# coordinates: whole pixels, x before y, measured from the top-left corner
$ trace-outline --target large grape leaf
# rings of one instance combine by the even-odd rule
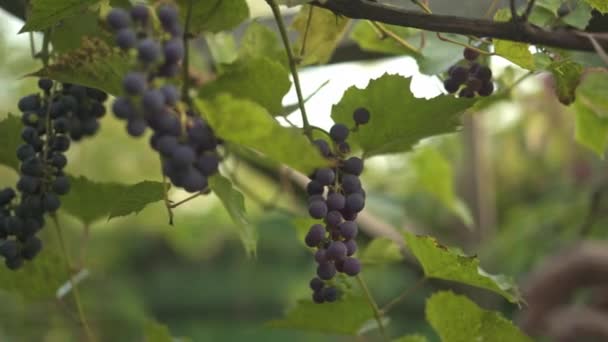
[[[345,123],[348,127],[353,125],[352,115],[354,110],[359,107],[366,107],[371,113],[371,119],[369,123],[359,128],[358,132],[352,134],[349,140],[359,144],[367,157],[375,155],[401,152],[409,150],[422,139],[441,134],[454,132],[460,127],[460,114],[475,103],[475,99],[459,99],[452,96],[443,95],[430,99],[415,98],[410,90],[411,78],[386,74],[378,79],[372,80],[365,89],[348,88],[340,102],[332,108],[332,118],[337,122]]]
[[[403,260],[404,258],[399,245],[391,239],[387,238],[376,238],[371,241],[361,252],[359,255],[359,259],[365,264],[385,264],[399,262]]]
[[[560,19],[567,24],[578,29],[583,30],[587,27],[589,23],[592,18],[592,9],[587,3],[583,2],[578,2],[575,7],[570,13]]]
[[[78,177],[70,177],[71,185],[71,189],[68,195],[62,197],[62,209],[79,219],[87,225],[99,219],[107,218],[109,219],[122,216],[126,216],[133,213],[137,214],[149,204],[159,201],[163,199],[163,185],[159,182],[145,181],[131,185],[127,185],[115,183],[104,183],[92,181],[82,176]]]
[[[19,169],[19,161],[16,155],[16,150],[23,142],[21,138],[21,131],[23,127],[21,120],[16,116],[9,114],[4,120],[0,121],[0,164],[2,164],[17,170]]]
[[[310,300],[305,300],[299,301],[295,307],[289,311],[283,319],[279,320],[274,320],[267,323],[269,327],[302,330],[307,330],[326,333],[350,335],[357,335],[367,322],[374,318],[373,313],[366,299],[362,297],[348,297],[333,303],[325,303],[321,305],[314,303]]]
[[[122,94],[122,80],[124,76],[130,69],[130,59],[128,55],[113,49],[105,42],[97,38],[84,38],[81,47],[62,55],[52,64],[30,75],[32,76],[47,77],[62,82],[73,83],[96,88],[113,95],[118,95]]]
[[[535,63],[533,54],[529,51],[529,45],[525,43],[502,40],[495,40],[494,43],[495,53],[500,56],[525,69],[531,70],[535,70]],[[507,8],[497,11],[493,20],[503,22],[511,20],[511,13]]]
[[[197,104],[217,134],[227,141],[242,145],[258,151],[270,158],[308,174],[316,168],[324,166],[327,162],[299,130],[283,127],[276,122],[263,107],[249,100],[239,99],[227,94],[221,94],[210,100],[197,99]]]
[[[604,0],[584,0],[584,1],[597,10],[602,13],[608,13],[608,1]]]
[[[190,32],[195,33],[206,31],[215,33],[233,28],[245,20],[249,17],[249,8],[245,0],[178,0],[181,10],[181,14],[184,20],[187,14],[187,10],[190,3],[192,3],[192,8],[190,28]]]
[[[590,72],[585,76],[577,90],[577,101],[594,111],[597,116],[601,117],[608,118],[608,98],[606,95],[606,89],[608,89],[608,71],[604,69]]]
[[[30,3],[30,8],[27,20],[20,32],[38,31],[42,31],[51,27],[59,23],[61,20],[72,17],[77,16],[86,11],[88,7],[99,3],[99,0],[32,0]]]
[[[298,38],[294,46],[294,50],[301,60],[301,65],[318,64],[323,64],[329,61],[343,36],[346,32],[350,20],[344,17],[338,16],[330,11],[325,9],[307,5],[302,7],[292,24],[292,28],[298,32]]]
[[[560,102],[566,105],[571,104],[575,99],[575,93],[576,89],[579,84],[583,71],[582,65],[568,59],[565,59],[551,63],[547,68],[554,76],[555,84],[555,91]]]
[[[235,63],[223,66],[223,70],[218,79],[201,88],[199,94],[203,98],[208,99],[212,98],[221,93],[228,93],[236,97],[251,100],[261,105],[273,115],[280,113],[283,109],[282,100],[289,90],[291,86],[288,71],[279,63],[264,57],[249,57],[251,58],[239,59]]]
[[[599,157],[603,157],[606,148],[608,144],[608,100],[605,95],[605,90],[608,85],[608,72],[592,72],[585,75],[576,91],[576,100],[573,106],[576,115],[575,126],[575,138],[579,143],[595,152]]]
[[[496,293],[502,296],[513,303],[520,303],[522,300],[518,288],[511,278],[502,275],[491,275],[484,271],[480,266],[479,259],[473,256],[468,256],[455,249],[449,248],[438,243],[434,238],[427,236],[417,236],[408,232],[404,232],[405,239],[408,247],[420,263],[426,277],[453,281],[486,289]]]
[[[482,309],[469,299],[464,296],[455,294],[449,291],[444,291],[436,293],[427,300],[426,309],[426,318],[444,342],[462,342],[481,341],[504,342],[532,342],[533,340],[518,329],[513,323],[506,319],[499,313]]]
[[[249,222],[246,216],[245,199],[243,195],[238,190],[234,189],[231,182],[226,178],[219,175],[215,175],[209,179],[210,187],[213,191],[220,199],[231,217],[239,229],[241,240],[248,255],[255,256],[257,247],[257,232],[254,225]]]
[[[356,23],[349,37],[356,42],[363,50],[390,54],[403,55],[415,54],[417,51],[398,43],[396,40],[389,37],[379,37],[378,33],[368,22],[361,20]],[[404,40],[420,31],[419,30],[399,26],[389,25],[384,26]]]
[[[247,28],[241,39],[240,45],[238,53],[240,58],[244,59],[256,57],[266,57],[273,61],[278,62],[286,68],[288,67],[288,62],[287,55],[283,46],[278,39],[277,34],[268,27],[254,20]]]
[[[105,34],[107,34],[104,38],[109,39],[109,34],[107,32],[100,29],[99,20],[99,15],[97,12],[87,11],[79,15],[66,19],[51,32],[51,41],[54,52],[62,54],[68,51],[77,49],[81,47],[82,40],[84,36],[93,37],[100,37]]]
[[[154,320],[150,319],[144,323],[144,327],[145,341],[148,342],[174,342],[173,338],[168,327]]]

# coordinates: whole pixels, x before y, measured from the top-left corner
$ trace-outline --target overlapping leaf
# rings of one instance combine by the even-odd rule
[[[19,170],[19,161],[16,155],[16,150],[23,142],[21,138],[21,131],[23,127],[21,120],[17,117],[9,114],[4,120],[0,121],[0,164],[10,167],[16,170]]]
[[[608,72],[603,72],[592,72],[585,75],[576,91],[576,100],[573,106],[575,111],[576,119],[575,138],[579,143],[595,152],[598,156],[603,157],[605,150],[608,145],[608,100],[605,95],[605,90],[608,85]]]
[[[28,18],[24,26],[20,32],[42,31],[51,27],[57,24],[64,19],[74,17],[79,15],[86,11],[88,7],[99,3],[99,0],[32,0],[30,3],[30,10],[28,14]]]
[[[245,20],[249,17],[249,8],[245,0],[206,0],[202,1],[198,0],[177,0],[182,10],[181,13],[185,20],[189,4],[192,3],[192,7],[190,28],[190,32],[197,33],[205,31],[214,33],[233,28]]]

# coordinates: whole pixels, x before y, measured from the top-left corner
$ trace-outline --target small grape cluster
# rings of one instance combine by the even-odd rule
[[[317,169],[311,176],[311,181],[307,184],[308,201],[309,205],[308,210],[311,217],[324,220],[324,224],[315,224],[311,226],[305,238],[305,243],[312,248],[316,248],[315,257],[317,264],[317,276],[310,281],[310,286],[313,291],[312,299],[315,303],[332,302],[336,301],[341,293],[331,282],[338,272],[351,276],[356,276],[361,270],[361,263],[353,256],[357,249],[357,245],[355,239],[358,233],[358,226],[355,220],[359,212],[364,208],[366,195],[359,178],[363,170],[363,160],[357,157],[345,158],[350,151],[350,147],[346,141],[351,130],[343,124],[335,124],[329,131],[334,147],[333,151],[328,142],[322,139],[313,141],[324,157],[332,161],[335,167]],[[355,129],[369,122],[370,114],[366,108],[359,108],[354,111],[353,117],[356,124]]]
[[[220,142],[208,124],[191,110],[184,111],[180,103],[181,97],[180,93],[174,85],[169,83],[157,86],[162,79],[169,80],[178,74],[181,61],[184,57],[183,30],[179,22],[179,16],[175,7],[168,5],[161,5],[156,12],[164,32],[156,40],[150,21],[151,12],[145,5],[136,5],[128,12],[122,9],[115,9],[110,12],[107,18],[108,25],[116,32],[116,43],[122,50],[129,51],[135,49],[138,61],[136,69],[125,76],[123,83],[126,96],[117,98],[113,105],[113,110],[117,118],[127,121],[127,132],[134,137],[142,136],[149,126],[154,132],[149,143],[153,149],[160,153],[163,163],[163,172],[175,186],[181,187],[190,192],[205,191],[208,187],[208,177],[217,172],[220,159],[216,149]]]
[[[471,98],[477,95],[485,97],[491,95],[494,91],[494,85],[492,81],[492,72],[490,68],[475,61],[479,58],[480,53],[470,48],[465,48],[464,53],[464,64],[459,62],[448,69],[448,77],[444,82],[444,88],[449,93],[458,93],[458,97]]]
[[[4,257],[6,266],[13,270],[20,268],[25,260],[31,260],[41,251],[42,243],[36,235],[45,225],[44,214],[57,211],[61,204],[59,196],[67,194],[70,189],[70,183],[63,170],[67,164],[67,159],[64,153],[69,149],[72,140],[79,140],[85,137],[94,135],[99,129],[98,119],[105,114],[104,101],[108,98],[105,93],[96,89],[70,84],[55,85],[53,81],[48,79],[40,79],[38,84],[43,93],[27,95],[19,101],[18,106],[22,114],[23,129],[20,135],[25,143],[17,148],[16,155],[20,162],[20,177],[16,186],[19,196],[13,188],[0,189],[0,255]]]

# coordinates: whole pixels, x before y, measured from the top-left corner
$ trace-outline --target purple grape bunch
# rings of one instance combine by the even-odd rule
[[[112,106],[116,117],[127,122],[127,133],[134,137],[141,137],[149,127],[153,132],[150,141],[150,146],[161,155],[163,171],[173,184],[190,192],[200,192],[208,190],[208,177],[217,172],[220,159],[216,149],[220,142],[209,125],[191,110],[182,113],[178,108],[182,97],[179,91],[172,83],[180,68],[180,63],[184,57],[183,33],[177,9],[170,5],[161,5],[156,12],[164,32],[155,35],[151,22],[152,13],[146,5],[135,5],[130,12],[117,8],[112,10],[107,17],[107,23],[115,33],[116,44],[124,51],[136,50],[137,59],[136,67],[124,77],[123,84],[125,96],[117,98]],[[165,83],[159,87],[155,84]]]
[[[464,62],[459,62],[448,69],[448,77],[444,82],[444,88],[449,94],[457,93],[459,97],[469,98],[473,98],[477,95],[484,97],[491,95],[495,89],[492,80],[492,72],[490,68],[475,61],[479,58],[480,53],[473,49],[466,47],[463,53]]]
[[[25,260],[31,260],[42,250],[42,242],[36,235],[45,225],[44,214],[53,213],[61,206],[60,197],[68,193],[70,189],[69,179],[63,171],[68,161],[64,153],[69,149],[72,140],[76,141],[95,134],[99,128],[98,119],[105,115],[104,103],[108,95],[99,90],[72,84],[58,84],[48,79],[40,79],[38,85],[43,94],[31,94],[20,99],[18,106],[22,114],[22,122],[24,126],[21,136],[24,143],[17,148],[16,155],[20,163],[20,177],[16,185],[16,189],[9,187],[0,190],[0,256],[4,257],[5,265],[12,270],[20,269]]]
[[[315,303],[334,302],[340,297],[340,292],[331,281],[339,272],[352,277],[360,273],[361,267],[360,261],[353,256],[357,249],[356,237],[358,233],[357,216],[364,208],[366,195],[362,187],[359,177],[363,171],[364,164],[362,159],[354,156],[348,157],[350,149],[347,139],[351,131],[348,127],[342,124],[335,124],[330,130],[329,134],[333,144],[319,138],[313,142],[324,157],[332,161],[335,167],[322,168],[315,170],[311,176],[311,181],[307,184],[308,204],[308,211],[310,216],[315,219],[323,220],[323,223],[318,223],[311,226],[305,238],[306,245],[316,249],[314,257],[317,264],[317,276],[310,281],[310,287],[313,291],[312,299]],[[355,129],[369,122],[371,113],[365,108],[358,108],[354,112]]]

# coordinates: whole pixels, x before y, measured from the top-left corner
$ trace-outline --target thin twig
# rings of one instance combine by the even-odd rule
[[[439,33],[435,33],[440,40],[464,47],[478,52],[479,53],[483,55],[487,55],[490,56],[495,54],[478,48],[468,44],[459,42],[455,40],[448,38],[444,36]]]
[[[390,341],[382,321],[382,314],[378,307],[378,306],[361,275],[359,273],[356,278],[360,286],[363,291],[370,306],[372,310],[379,329],[380,333],[385,341]]]
[[[171,205],[172,205],[171,201],[170,201],[168,192],[169,190],[169,185],[167,181],[167,178],[162,169],[162,156],[161,158],[161,173],[162,177],[163,195],[163,200],[168,213],[169,221],[169,225],[173,225],[174,220],[174,216]]]
[[[307,20],[304,33],[302,39],[302,45],[300,51],[299,56],[303,56],[305,53],[305,49],[312,19],[313,15],[314,8],[313,6],[309,6],[309,10],[307,18]]]
[[[388,37],[389,37],[399,44],[407,49],[412,51],[417,54],[421,54],[421,53],[418,49],[402,38],[399,35],[392,31],[388,29],[383,25],[382,24],[371,21],[371,25]]]
[[[280,32],[284,47],[287,54],[292,75],[302,118],[304,134],[305,134],[311,142],[313,139],[311,129],[306,113],[304,97],[303,96],[297,68],[297,64],[292,52],[287,31],[286,26],[281,15],[280,9],[275,0],[266,0],[272,11]]]
[[[511,15],[512,17],[512,21],[516,21],[515,22],[519,20],[519,18],[516,7],[515,0],[509,0]]]
[[[535,0],[529,0],[528,4],[522,18],[523,21],[527,21],[532,12],[533,9],[535,4]]]
[[[194,194],[176,203],[170,205],[170,209],[174,209],[203,195],[203,192],[199,192],[199,193]]]
[[[58,238],[59,239],[60,247],[63,257],[71,286],[75,304],[78,312],[78,316],[81,324],[85,332],[88,341],[94,341],[96,340],[91,330],[85,315],[81,301],[79,292],[77,284],[73,281],[72,274],[72,265],[65,241],[59,221],[56,215],[54,213],[51,217],[55,225]]]
[[[380,311],[383,315],[389,312],[395,305],[408,298],[411,294],[424,285],[427,279],[428,278],[424,277],[418,280],[413,286],[406,289],[398,296],[385,305]]]
[[[498,4],[501,0],[493,0],[490,6],[484,15],[485,18],[491,17],[492,14],[496,8]]]

